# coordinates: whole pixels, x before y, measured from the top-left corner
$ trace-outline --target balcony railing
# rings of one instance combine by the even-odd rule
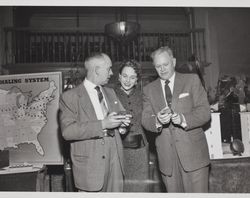
[[[204,29],[198,29],[159,33],[140,33],[136,39],[128,43],[121,43],[107,36],[103,33],[89,33],[79,29],[69,30],[64,29],[57,30],[53,30],[22,28],[5,28],[5,64],[34,63],[64,63],[77,61],[82,62],[86,56],[93,52],[105,52],[111,57],[113,61],[120,61],[126,58],[130,58],[140,61],[150,61],[150,55],[153,50],[161,46],[168,45],[173,49],[175,57],[180,61],[186,61],[193,53],[201,62],[206,62],[206,53]]]

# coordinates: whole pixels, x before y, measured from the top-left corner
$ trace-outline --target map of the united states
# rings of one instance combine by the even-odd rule
[[[38,139],[38,134],[42,132],[43,127],[45,126],[48,121],[46,116],[47,114],[47,106],[54,98],[53,93],[57,88],[54,81],[49,81],[49,87],[45,90],[41,91],[39,94],[32,98],[31,92],[24,92],[16,86],[13,86],[11,89],[7,90],[0,89],[0,150],[8,148],[18,148],[18,145],[23,144],[34,144],[36,150],[41,156],[45,155],[44,150]]]

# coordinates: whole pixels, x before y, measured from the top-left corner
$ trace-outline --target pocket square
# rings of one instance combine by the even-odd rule
[[[184,97],[189,96],[189,93],[181,93],[179,96],[179,98],[183,98]]]

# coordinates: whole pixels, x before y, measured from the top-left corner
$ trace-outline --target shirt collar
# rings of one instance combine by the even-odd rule
[[[176,73],[174,72],[172,76],[167,80],[171,81],[168,83],[173,84],[174,84],[175,77]],[[161,80],[161,84],[165,86],[165,82],[166,80],[159,79]]]
[[[93,83],[86,78],[85,78],[84,82],[84,86],[87,88],[91,89],[95,89],[95,88],[97,85]]]

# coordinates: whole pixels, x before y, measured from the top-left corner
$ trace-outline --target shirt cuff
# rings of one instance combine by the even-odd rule
[[[162,124],[159,122],[157,116],[156,118],[156,128],[158,132],[161,132],[162,128]]]
[[[181,115],[182,122],[181,123],[181,127],[185,129],[186,129],[187,125],[186,120],[183,114],[179,114]]]

